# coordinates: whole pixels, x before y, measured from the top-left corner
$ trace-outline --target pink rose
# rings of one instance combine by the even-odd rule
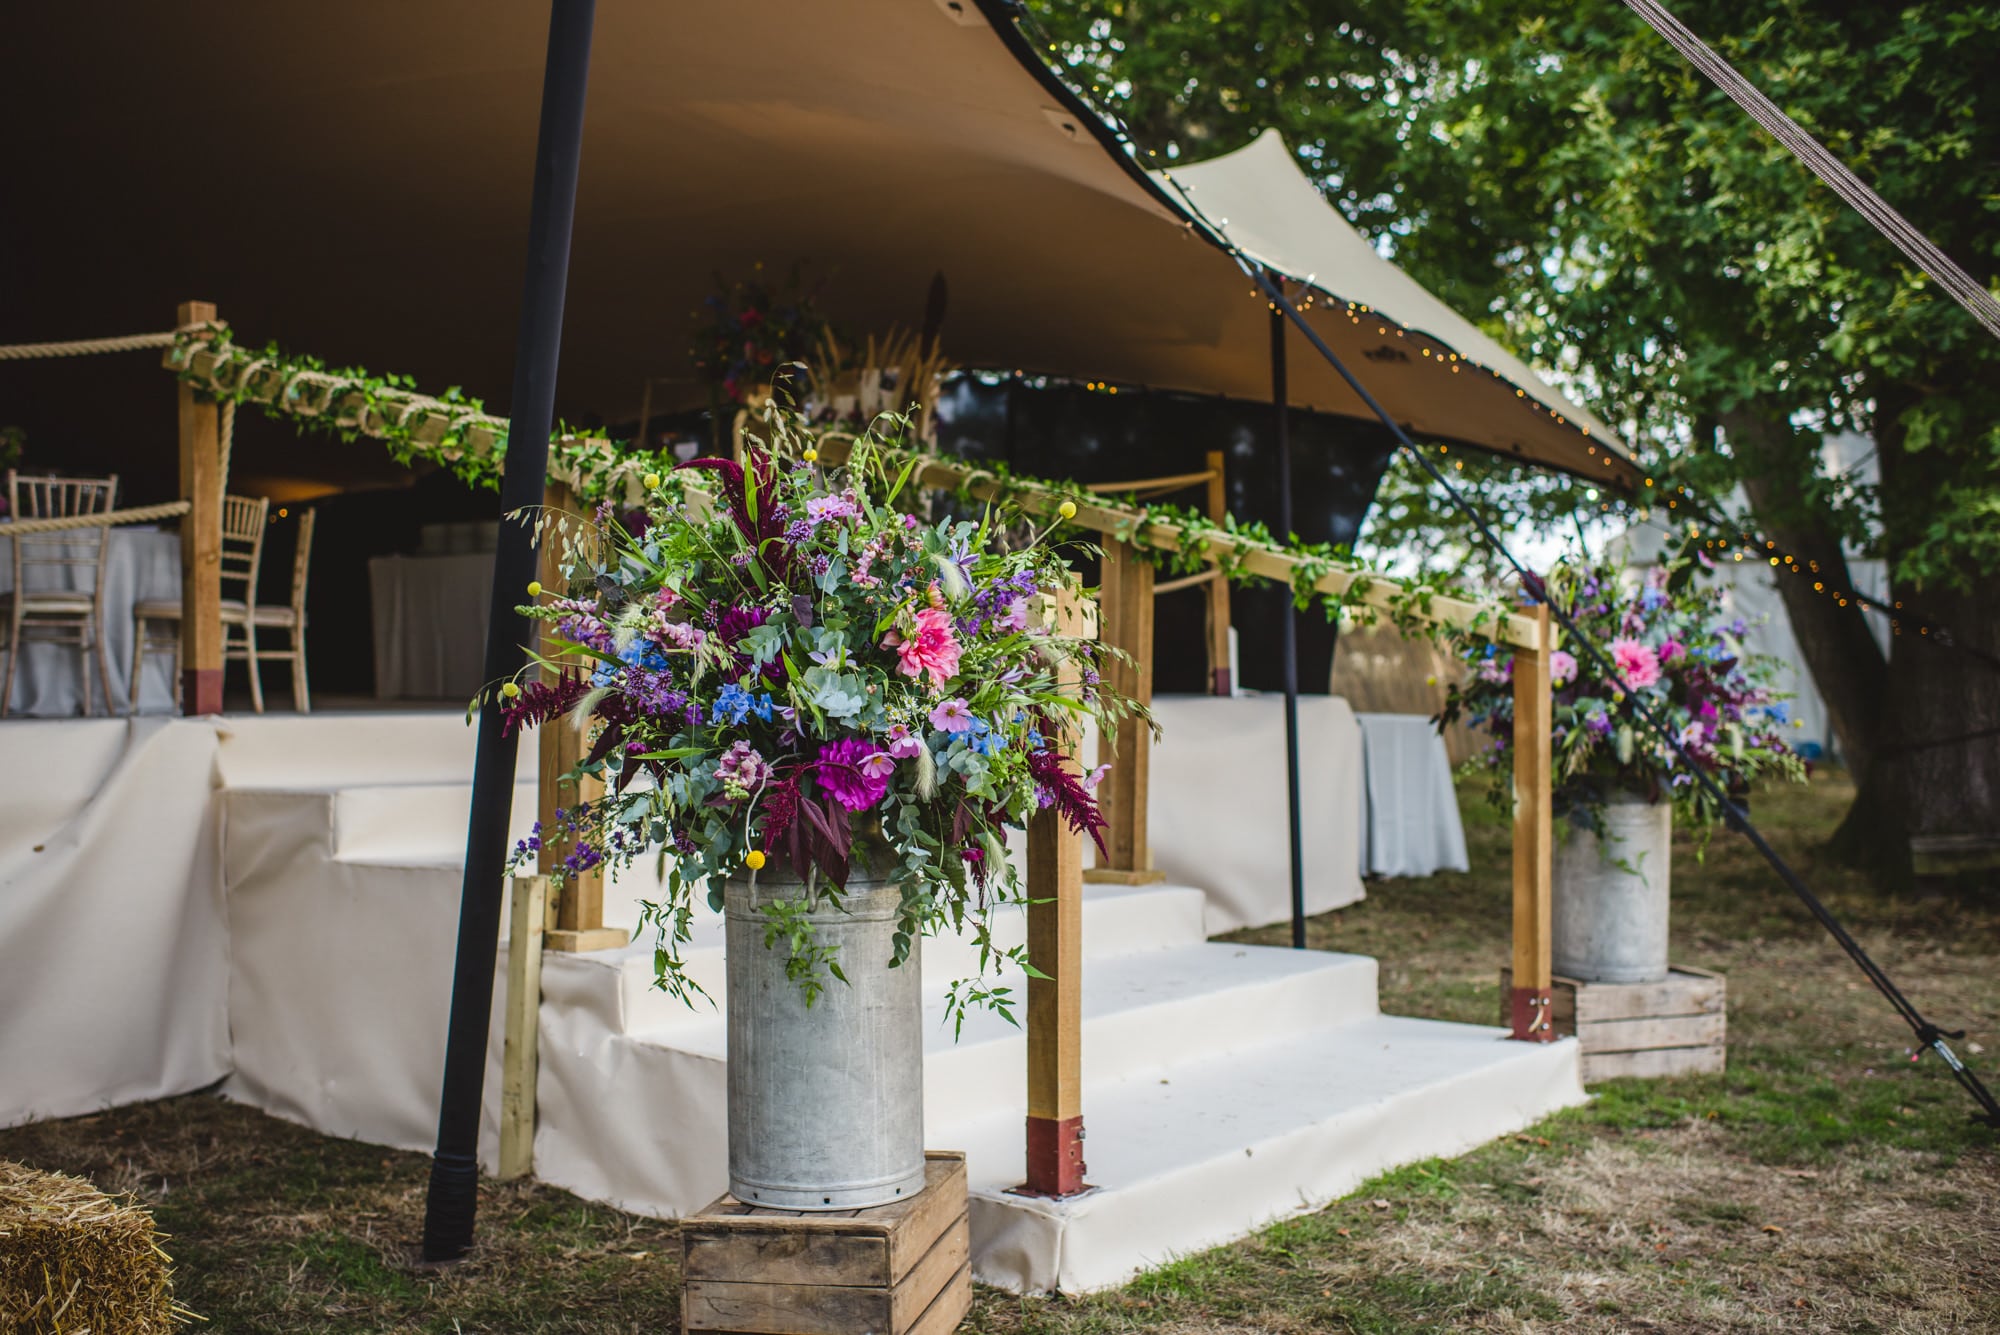
[[[893,633],[883,641],[884,647],[895,647],[900,659],[898,670],[904,675],[916,678],[928,673],[933,686],[941,686],[957,674],[961,655],[950,612],[944,608],[926,607],[916,612],[914,634],[907,637]]]
[[[1626,687],[1633,690],[1643,689],[1656,683],[1660,679],[1659,659],[1650,647],[1628,638],[1622,638],[1614,641],[1610,647],[1615,666]]]

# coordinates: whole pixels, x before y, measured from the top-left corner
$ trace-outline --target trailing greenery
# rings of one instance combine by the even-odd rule
[[[1205,512],[1164,502],[1115,501],[1074,482],[1021,477],[1000,464],[973,468],[951,457],[877,445],[883,459],[920,477],[923,465],[934,464],[963,471],[958,499],[969,505],[986,503],[1051,520],[1067,505],[1114,516],[1105,536],[1132,544],[1146,559],[1173,574],[1192,574],[1213,563],[1235,584],[1266,581],[1245,564],[1254,551],[1289,561],[1294,602],[1302,611],[1317,604],[1325,616],[1367,623],[1385,616],[1408,634],[1443,634],[1433,615],[1438,598],[1478,603],[1468,627],[1476,634],[1497,634],[1509,611],[1504,603],[1456,580],[1451,572],[1430,569],[1404,581],[1369,574],[1346,546],[1282,541],[1259,521],[1213,520]],[[410,376],[374,374],[356,366],[330,369],[320,359],[290,354],[272,343],[254,351],[236,347],[226,324],[184,333],[170,354],[183,380],[220,400],[252,405],[298,426],[352,443],[366,437],[380,440],[399,464],[446,467],[469,486],[498,487],[509,423],[485,412],[483,401],[453,387],[438,397],[421,395]],[[677,462],[665,451],[646,452],[601,433],[560,429],[551,441],[549,475],[569,484],[582,501],[638,505],[645,476],[673,474]],[[1314,587],[1336,571],[1354,576],[1337,592]],[[826,439],[849,439],[846,431],[813,427]]]

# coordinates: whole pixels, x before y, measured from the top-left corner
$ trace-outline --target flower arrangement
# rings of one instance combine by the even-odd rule
[[[825,467],[803,418],[772,405],[746,462],[698,458],[666,477],[645,477],[645,506],[621,519],[605,505],[567,543],[567,590],[530,589],[539,601],[521,610],[546,626],[532,680],[501,686],[509,727],[569,719],[591,739],[580,771],[602,777],[606,795],[564,812],[564,833],[574,838],[562,875],[661,851],[668,898],[643,910],[658,933],[659,984],[685,998],[694,987],[680,971],[697,886],[720,909],[725,880],[779,863],[836,903],[857,863],[897,884],[903,893],[894,956],[900,964],[921,932],[967,928],[980,946],[981,977],[953,988],[954,1009],[978,1002],[1006,1012],[1009,990],[984,982],[988,966],[1025,962],[1025,949],[994,944],[992,911],[1023,896],[1004,835],[1047,807],[1095,838],[1105,822],[1066,748],[1085,717],[1109,734],[1137,708],[1100,685],[1098,643],[1054,628],[1036,611],[1043,592],[1076,583],[1042,530],[1030,544],[1002,553],[988,541],[1002,516],[925,524],[896,506],[911,501],[910,467],[891,477],[874,430],[857,438],[844,468]],[[813,899],[772,908],[766,942],[789,942],[788,973],[812,998],[841,967],[802,919]]]
[[[1716,778],[1725,791],[1740,791],[1759,777],[1805,778],[1805,765],[1784,740],[1788,706],[1768,685],[1776,661],[1743,651],[1744,621],[1723,621],[1720,589],[1695,583],[1690,564],[1653,567],[1640,581],[1624,580],[1609,566],[1558,567],[1547,579],[1549,595],[1610,658],[1614,672],[1601,677],[1586,670],[1576,654],[1558,646],[1548,655],[1552,690],[1553,796],[1556,813],[1582,828],[1598,831],[1604,804],[1619,792],[1672,801],[1680,818],[1703,830],[1722,817],[1720,807],[1677,752],[1641,723],[1628,698],[1642,702],[1671,729],[1693,765]],[[1466,648],[1470,678],[1450,688],[1441,722],[1463,719],[1494,738],[1467,766],[1492,774],[1496,804],[1511,802],[1514,655],[1490,643]]]
[[[831,327],[809,294],[801,292],[797,272],[783,288],[774,288],[758,278],[733,282],[706,299],[693,330],[691,356],[697,375],[723,404],[746,404],[754,390],[770,385],[781,365],[805,361],[818,353]]]

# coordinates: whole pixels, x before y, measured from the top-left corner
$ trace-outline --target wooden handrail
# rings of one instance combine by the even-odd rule
[[[1222,571],[1217,567],[1212,566],[1207,569],[1192,575],[1181,577],[1163,582],[1155,582],[1153,589],[1155,597],[1208,583],[1222,578]]]
[[[1085,490],[1098,495],[1118,495],[1144,493],[1158,495],[1186,489],[1213,480],[1217,474],[1213,468],[1199,472],[1128,481],[1106,482],[1086,484]]]

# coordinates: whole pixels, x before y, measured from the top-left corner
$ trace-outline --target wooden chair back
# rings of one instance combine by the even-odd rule
[[[220,574],[224,598],[239,598],[248,607],[255,607],[257,582],[268,522],[269,499],[224,495],[221,533]]]
[[[92,573],[88,586],[78,586],[57,573],[52,587],[95,594],[101,589],[109,526],[94,525],[15,537],[11,544],[16,597],[40,591],[27,585],[27,571],[46,567],[58,572],[87,567]],[[114,507],[118,474],[102,477],[23,476],[11,468],[7,474],[9,514],[18,520],[67,518],[107,513]]]

